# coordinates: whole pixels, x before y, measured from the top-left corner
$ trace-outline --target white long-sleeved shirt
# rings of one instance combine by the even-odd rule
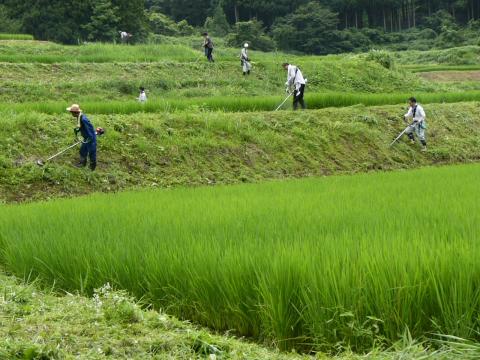
[[[141,91],[138,99],[141,102],[145,102],[147,101],[147,97],[145,91]]]
[[[425,112],[423,108],[420,104],[418,104],[414,107],[410,107],[407,113],[406,115],[405,113],[405,118],[411,118],[416,122],[420,123],[426,120],[426,116]]]
[[[241,58],[242,60],[246,60],[248,61],[249,59],[248,54],[248,50],[246,48],[242,48],[241,53]]]
[[[293,65],[289,65],[288,67],[287,76],[287,81],[286,86],[289,87],[294,86],[298,90],[301,86],[306,84],[306,82],[301,71],[298,67]]]

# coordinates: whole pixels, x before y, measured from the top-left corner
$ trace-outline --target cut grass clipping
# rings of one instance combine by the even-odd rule
[[[480,286],[478,254],[480,241],[479,164],[402,172],[303,180],[255,185],[126,193],[115,195],[97,195],[78,199],[0,208],[1,261],[8,270],[20,276],[38,276],[47,284],[55,283],[58,288],[89,294],[108,282],[164,309],[170,313],[220,331],[232,330],[237,334],[273,342],[283,349],[336,351],[342,345],[358,352],[395,343],[407,330],[416,340],[436,334],[445,334],[478,341]]]
[[[217,110],[229,112],[272,111],[284,100],[280,96],[259,96],[257,97],[222,97],[178,99],[167,99],[142,103],[135,101],[88,102],[82,103],[82,107],[87,113],[104,114],[128,114],[140,112],[150,113],[189,110],[202,110],[213,111]],[[307,94],[306,101],[309,109],[319,109],[331,107],[343,107],[357,105],[371,106],[404,104],[411,94],[361,94],[329,93],[321,93],[317,94]],[[37,103],[21,103],[17,104],[7,103],[0,104],[0,112],[29,112],[34,111],[49,114],[55,114],[64,113],[67,103],[57,102],[39,102]],[[417,93],[417,98],[422,104],[435,103],[450,103],[470,101],[480,101],[480,91],[467,91],[459,93]],[[292,108],[290,99],[283,107],[283,109]]]

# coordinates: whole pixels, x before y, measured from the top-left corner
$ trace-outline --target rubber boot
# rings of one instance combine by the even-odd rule
[[[250,75],[250,70],[246,73],[249,75]]]
[[[97,164],[96,162],[90,162],[90,167],[91,171],[95,171]]]
[[[79,162],[75,165],[77,168],[81,168],[86,166],[87,162],[87,158],[85,157],[80,157],[80,158]]]
[[[425,140],[421,140],[422,145],[423,147],[422,146],[422,151],[426,152],[427,150],[427,144]]]
[[[408,133],[408,138],[409,138],[411,143],[414,144],[415,144],[415,138],[413,134],[411,132],[409,135]]]

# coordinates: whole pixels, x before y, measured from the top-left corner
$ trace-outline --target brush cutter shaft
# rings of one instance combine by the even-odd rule
[[[293,92],[290,92],[283,102],[279,105],[275,111],[277,111],[286,103],[288,99],[292,96]]]
[[[390,145],[391,146],[392,146],[407,132],[409,128],[415,124],[415,122],[411,124],[406,127],[395,139]]]
[[[56,154],[45,160],[45,162],[47,162],[61,155],[72,148],[77,146],[78,145],[82,143],[82,141],[79,141],[74,144],[70,146]]]

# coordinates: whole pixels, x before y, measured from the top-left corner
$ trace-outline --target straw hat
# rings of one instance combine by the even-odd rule
[[[73,105],[67,108],[66,110],[70,112],[78,113],[81,112],[80,106],[77,104],[73,104]]]

